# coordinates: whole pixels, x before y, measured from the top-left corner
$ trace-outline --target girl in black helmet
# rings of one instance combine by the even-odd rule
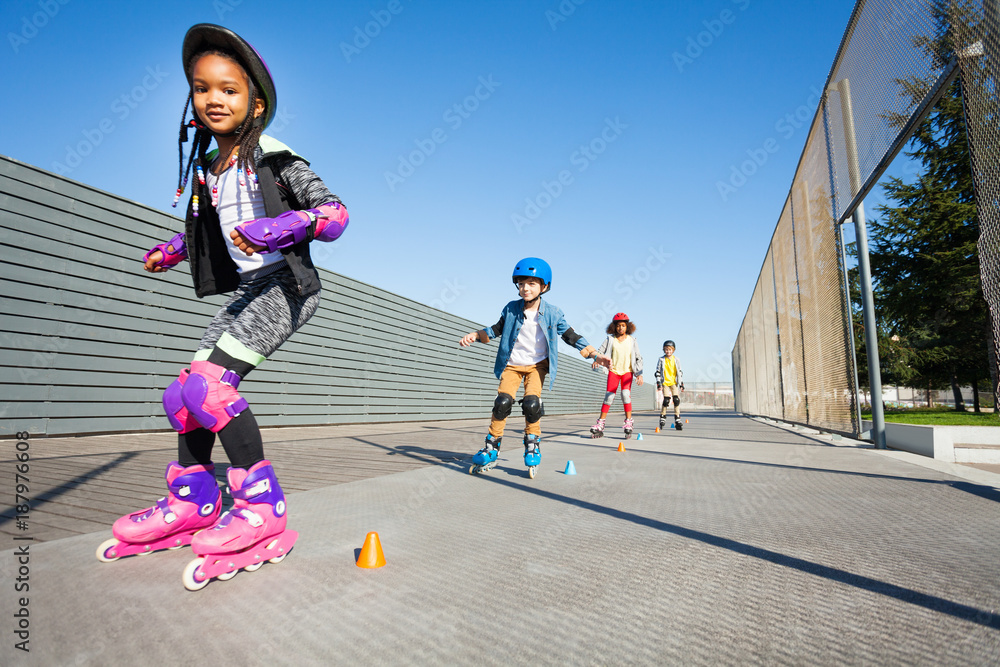
[[[154,506],[119,518],[112,528],[115,537],[99,547],[97,555],[101,561],[190,544],[198,556],[183,573],[184,586],[196,591],[213,578],[230,578],[238,569],[256,570],[266,560],[279,562],[296,541],[297,532],[286,529],[286,501],[270,461],[265,458],[259,427],[246,399],[236,391],[243,379],[314,315],[320,299],[320,281],[309,255],[310,241],[335,241],[348,224],[347,210],[300,157],[283,144],[262,134],[277,112],[275,87],[270,71],[257,51],[237,34],[221,26],[199,23],[188,30],[182,46],[182,63],[190,87],[178,140],[180,159],[175,206],[194,171],[184,231],[150,250],[143,258],[147,272],[160,273],[188,259],[196,296],[233,293],[208,325],[191,362],[163,393],[163,405],[170,424],[178,433],[178,459],[168,464],[165,476],[169,493]],[[226,477],[235,506],[223,515],[211,454],[217,435],[231,464]],[[185,168],[183,148],[193,128],[193,144]]]

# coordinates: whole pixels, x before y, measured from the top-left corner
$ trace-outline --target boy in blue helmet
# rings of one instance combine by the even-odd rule
[[[555,377],[558,354],[558,337],[579,350],[584,358],[592,358],[606,367],[611,358],[602,356],[566,323],[563,312],[557,307],[543,300],[541,295],[551,289],[552,273],[548,263],[538,258],[526,258],[516,263],[511,279],[518,289],[520,299],[509,302],[503,309],[499,321],[490,327],[469,333],[460,340],[460,346],[467,347],[478,341],[484,344],[499,336],[500,340],[494,371],[500,382],[492,413],[491,423],[484,447],[473,458],[472,474],[495,467],[506,420],[513,408],[515,394],[523,380],[524,396],[521,402],[525,419],[524,460],[529,469],[529,476],[533,478],[540,461],[541,418],[542,412],[540,393],[546,375],[550,375],[550,390]]]

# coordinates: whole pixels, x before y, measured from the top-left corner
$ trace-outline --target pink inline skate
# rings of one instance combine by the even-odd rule
[[[112,530],[115,537],[106,541],[99,546],[96,553],[98,559],[103,562],[111,562],[121,557],[138,554],[143,555],[162,549],[176,549],[190,544],[196,532],[213,526],[219,518],[221,507],[221,494],[214,476],[214,465],[196,465],[185,468],[175,461],[168,465],[165,475],[169,491],[167,496],[158,500],[155,506],[119,518],[114,524]]]
[[[241,569],[254,572],[266,561],[277,563],[282,561],[297,540],[298,532],[286,529],[286,511],[285,498],[269,461],[265,460],[254,465],[249,471],[241,468],[230,468],[227,473],[229,488],[235,504],[211,529],[200,532],[192,541],[192,549],[199,557],[189,563],[182,576],[185,587],[193,591],[200,590],[212,579],[229,580]]]

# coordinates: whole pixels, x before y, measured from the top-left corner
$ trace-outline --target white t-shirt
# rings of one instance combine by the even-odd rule
[[[549,354],[547,341],[544,330],[538,326],[538,310],[524,313],[524,320],[512,350],[508,363],[517,366],[530,366],[538,363],[548,358]]]
[[[209,169],[205,172],[206,179],[205,194],[211,203],[211,193],[214,185],[218,186],[218,201],[216,209],[229,253],[236,264],[240,274],[258,270],[264,267],[284,260],[284,256],[279,252],[265,254],[255,253],[249,257],[231,243],[230,234],[237,225],[257,219],[267,217],[262,194],[252,174],[244,176],[246,186],[240,186],[236,165],[232,165],[216,177]]]

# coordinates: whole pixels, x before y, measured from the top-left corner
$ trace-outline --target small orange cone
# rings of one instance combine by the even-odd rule
[[[659,433],[660,432],[660,428],[658,427],[655,428],[655,433]]]
[[[618,445],[617,451],[620,452],[625,452],[626,450],[622,442],[619,442]]]
[[[357,566],[363,568],[376,568],[384,566],[386,563],[377,532],[369,532],[366,537],[365,542],[357,561]]]
[[[689,420],[685,419],[685,423],[689,423]]]

